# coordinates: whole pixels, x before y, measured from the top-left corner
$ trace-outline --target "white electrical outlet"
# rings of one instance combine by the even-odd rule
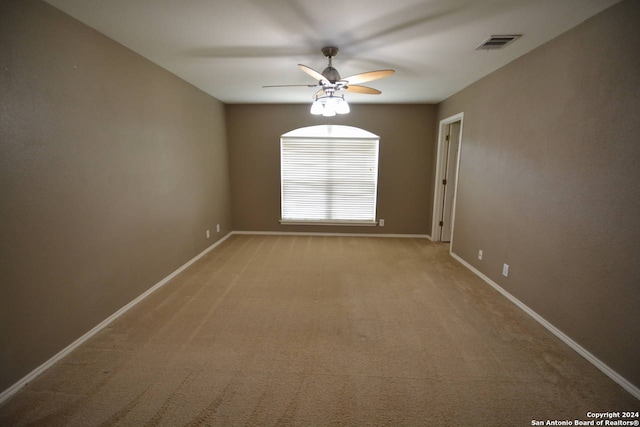
[[[206,231],[206,236],[208,240],[210,237],[210,231],[208,228]]]
[[[379,226],[383,227],[384,225],[385,220],[384,219],[380,219],[379,222]]]
[[[216,232],[220,233],[218,232],[220,232],[220,224],[217,224],[216,227]]]
[[[478,260],[482,260],[483,258],[483,252],[482,250],[478,250]]]
[[[504,265],[503,263],[503,270],[502,272],[503,276],[508,277],[509,271],[509,265],[505,263]]]

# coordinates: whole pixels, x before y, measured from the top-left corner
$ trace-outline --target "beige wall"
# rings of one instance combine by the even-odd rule
[[[232,229],[240,230],[431,234],[436,120],[464,111],[465,124],[453,250],[636,385],[640,385],[638,330],[640,323],[640,110],[639,2],[628,0],[465,89],[437,107],[429,105],[353,105],[350,115],[329,120],[308,115],[308,105],[224,105],[44,3],[29,0],[0,2],[0,283],[0,391],[5,389]],[[345,124],[363,128],[381,136],[378,217],[386,220],[385,228],[279,226],[279,135],[295,128],[325,123]],[[500,276],[503,261],[511,265],[510,278]],[[477,249],[484,249],[484,261],[476,261]],[[205,229],[212,229],[212,239],[205,239]],[[217,222],[223,227],[220,235],[214,232]]]
[[[231,228],[227,153],[223,104],[144,59],[42,2],[32,1],[3,1],[0,5],[0,280],[0,392],[8,387],[227,233]],[[215,234],[215,223],[221,223],[222,233]],[[204,237],[207,227],[214,233],[211,239]]]
[[[232,186],[233,230],[249,231],[320,232],[368,233],[389,234],[430,234],[433,184],[432,175],[435,138],[435,105],[373,105],[353,104],[350,114],[333,118],[316,117],[309,114],[310,103],[302,105],[226,105],[227,128],[230,151],[230,165]],[[363,128],[380,136],[379,178],[377,218],[385,219],[385,227],[303,226],[280,225],[280,135],[297,128],[319,124],[341,124]]]
[[[640,160],[640,1],[630,0],[615,6],[449,98],[439,106],[439,120],[464,111],[464,125],[453,251],[500,285],[635,385],[640,385]],[[511,265],[508,279],[501,275],[503,262]],[[484,260],[477,261],[478,249],[484,250]]]

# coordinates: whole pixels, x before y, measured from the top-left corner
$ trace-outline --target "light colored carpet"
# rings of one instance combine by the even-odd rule
[[[441,426],[530,426],[533,420],[583,420],[587,411],[640,410],[638,401],[448,255],[448,246],[421,239],[300,236],[255,236],[235,235],[20,391],[0,408],[0,425],[87,426],[110,425],[147,426],[263,425],[328,426]]]

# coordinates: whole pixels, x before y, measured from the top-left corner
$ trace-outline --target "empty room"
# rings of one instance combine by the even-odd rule
[[[640,21],[638,0],[369,0],[312,2],[308,0],[131,0],[0,0],[0,426],[241,426],[423,426],[638,425],[640,417]]]

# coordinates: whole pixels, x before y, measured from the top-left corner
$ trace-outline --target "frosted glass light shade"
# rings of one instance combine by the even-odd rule
[[[350,108],[348,103],[347,102],[344,98],[339,98],[338,101],[336,108],[336,113],[339,114],[346,114],[350,112]]]
[[[322,115],[325,117],[332,117],[338,114],[346,114],[350,112],[350,108],[348,102],[344,98],[344,96],[335,96],[333,94],[314,98],[310,111],[311,115]]]
[[[323,114],[323,106],[321,101],[317,99],[313,101],[310,112],[313,115],[318,115]]]

